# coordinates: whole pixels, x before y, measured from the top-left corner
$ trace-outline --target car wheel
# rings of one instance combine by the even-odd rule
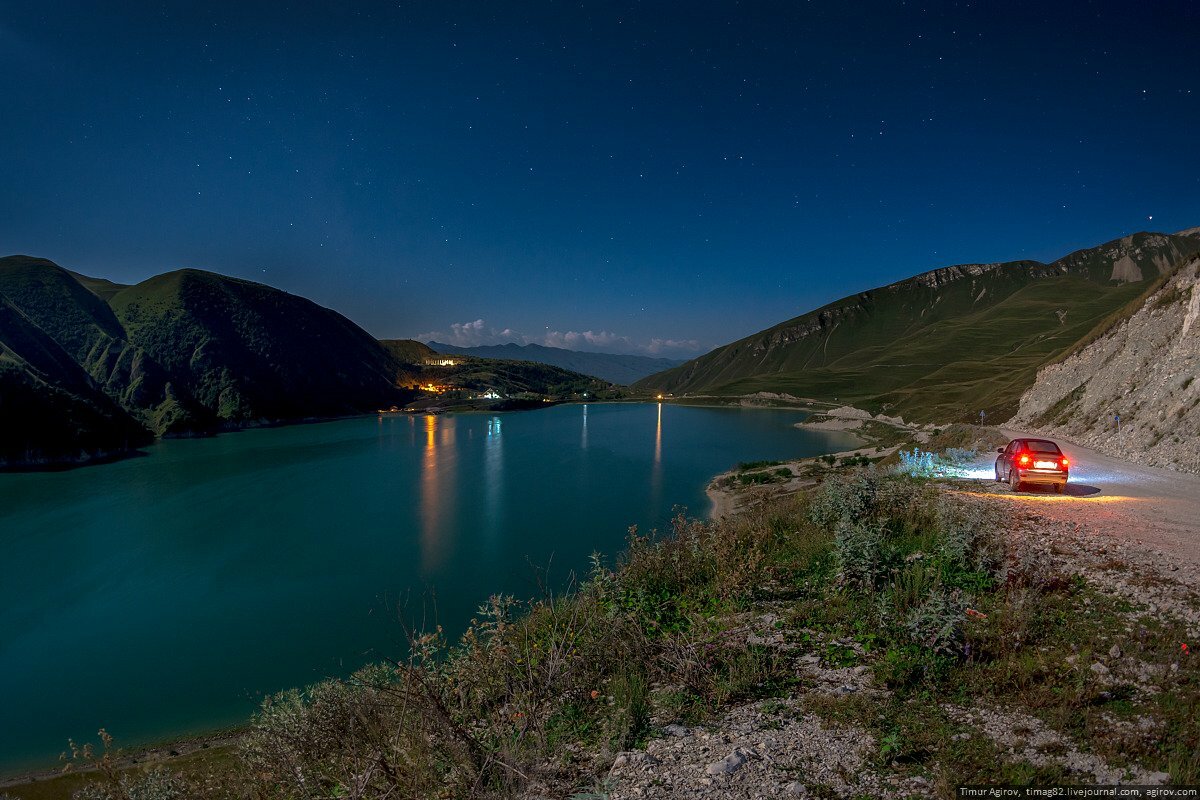
[[[1019,479],[1017,472],[1014,470],[1009,472],[1009,483],[1010,487],[1013,492],[1020,492],[1021,490],[1022,483]]]
[[[1001,475],[999,467],[998,462],[994,465],[995,481],[998,483],[1003,482],[1003,478]]]

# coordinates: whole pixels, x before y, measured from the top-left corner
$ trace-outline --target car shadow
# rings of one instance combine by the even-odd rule
[[[1087,497],[1100,493],[1101,489],[1097,487],[1088,485],[1068,483],[1065,487],[1063,494],[1067,496],[1078,497]],[[1036,485],[1031,486],[1027,484],[1022,487],[1021,493],[1036,494],[1055,494],[1053,487],[1049,485]]]

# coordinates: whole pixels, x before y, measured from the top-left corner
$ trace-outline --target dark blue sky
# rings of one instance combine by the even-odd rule
[[[335,307],[380,337],[436,333],[462,341],[516,338],[604,349],[687,355],[740,337],[840,296],[951,263],[1032,257],[1045,260],[1140,229],[1175,230],[1200,224],[1200,12],[1194,3],[536,3],[419,2],[349,8],[274,4],[0,3],[0,181],[0,252],[40,255],[81,271],[128,282],[187,265],[260,280]]]

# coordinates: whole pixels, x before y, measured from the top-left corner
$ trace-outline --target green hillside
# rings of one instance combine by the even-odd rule
[[[72,273],[45,259],[14,256],[0,258],[0,299],[4,304],[0,342],[1,462],[6,465],[71,462],[141,444],[153,435],[190,434],[249,424],[361,413],[409,399],[413,392],[396,387],[401,360],[344,317],[307,300],[264,285],[194,270],[182,270],[128,286]]]
[[[107,340],[124,340],[124,333],[115,315],[106,302],[79,282],[72,274],[48,260],[23,256],[12,256],[0,260],[0,293],[77,360],[84,360],[96,345]]]
[[[375,339],[341,315],[308,300],[265,285],[197,270],[182,270],[158,276],[116,293],[109,301],[130,342],[141,349],[170,375],[174,383],[223,422],[238,423],[360,413],[396,401],[399,395],[395,387],[396,361]]]
[[[994,420],[1012,416],[1023,390],[1032,384],[1038,368],[1089,334],[1097,324],[1141,294],[1148,282],[1200,249],[1200,241],[1190,237],[1142,233],[1071,254],[1050,264],[1029,261],[947,267],[841,300],[725,346],[683,365],[637,382],[636,388],[680,394],[740,395],[764,390],[850,404],[918,420],[970,419],[985,409]]]
[[[144,351],[128,341],[124,329],[111,308],[96,291],[112,296],[109,290],[125,288],[107,281],[80,277],[47,260],[20,256],[0,258],[0,291],[30,320],[65,350],[107,395],[158,434],[163,434],[212,428],[216,417],[203,408],[180,387],[173,384],[167,371]]]
[[[119,284],[106,279],[92,277],[68,270],[69,274],[73,277],[82,285],[107,303],[115,294],[129,286],[125,284]]]
[[[68,353],[4,297],[0,295],[0,468],[35,467],[57,462],[77,462],[125,452],[150,440],[150,433],[119,407],[98,388]]]
[[[395,358],[398,363],[406,365],[422,365],[428,360],[436,358],[438,353],[424,343],[409,339],[380,340],[380,344]]]
[[[478,391],[494,388],[504,394],[528,393],[558,397],[567,397],[603,391],[611,386],[608,382],[590,376],[542,363],[527,361],[459,356],[460,363],[453,367],[439,367],[427,368],[433,374],[444,371],[444,381],[449,384]]]
[[[416,340],[384,340],[380,343],[400,362],[398,382],[402,385],[432,384],[478,392],[494,389],[505,397],[524,393],[563,398],[606,391],[612,386],[606,381],[548,364],[531,361],[442,354]],[[434,362],[452,360],[453,364],[444,366]]]

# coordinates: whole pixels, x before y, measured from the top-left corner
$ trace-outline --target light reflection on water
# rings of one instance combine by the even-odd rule
[[[244,721],[262,693],[347,673],[366,661],[399,655],[396,598],[432,596],[430,620],[443,625],[452,640],[486,596],[497,591],[527,597],[539,592],[533,569],[551,567],[550,585],[562,585],[595,551],[616,555],[632,523],[644,530],[665,526],[676,503],[703,515],[707,480],[741,460],[780,459],[840,450],[850,441],[836,432],[797,431],[795,413],[643,404],[587,404],[506,415],[398,415],[251,431],[201,440],[169,440],[153,446],[145,458],[60,473],[0,475],[0,546],[5,568],[0,584],[0,769],[53,764],[68,737],[84,740],[106,725],[122,745]]]
[[[502,420],[498,415],[488,419],[485,441],[484,472],[485,508],[486,506],[485,529],[487,542],[493,546],[500,534],[500,521],[502,517],[502,486],[504,477]]]

